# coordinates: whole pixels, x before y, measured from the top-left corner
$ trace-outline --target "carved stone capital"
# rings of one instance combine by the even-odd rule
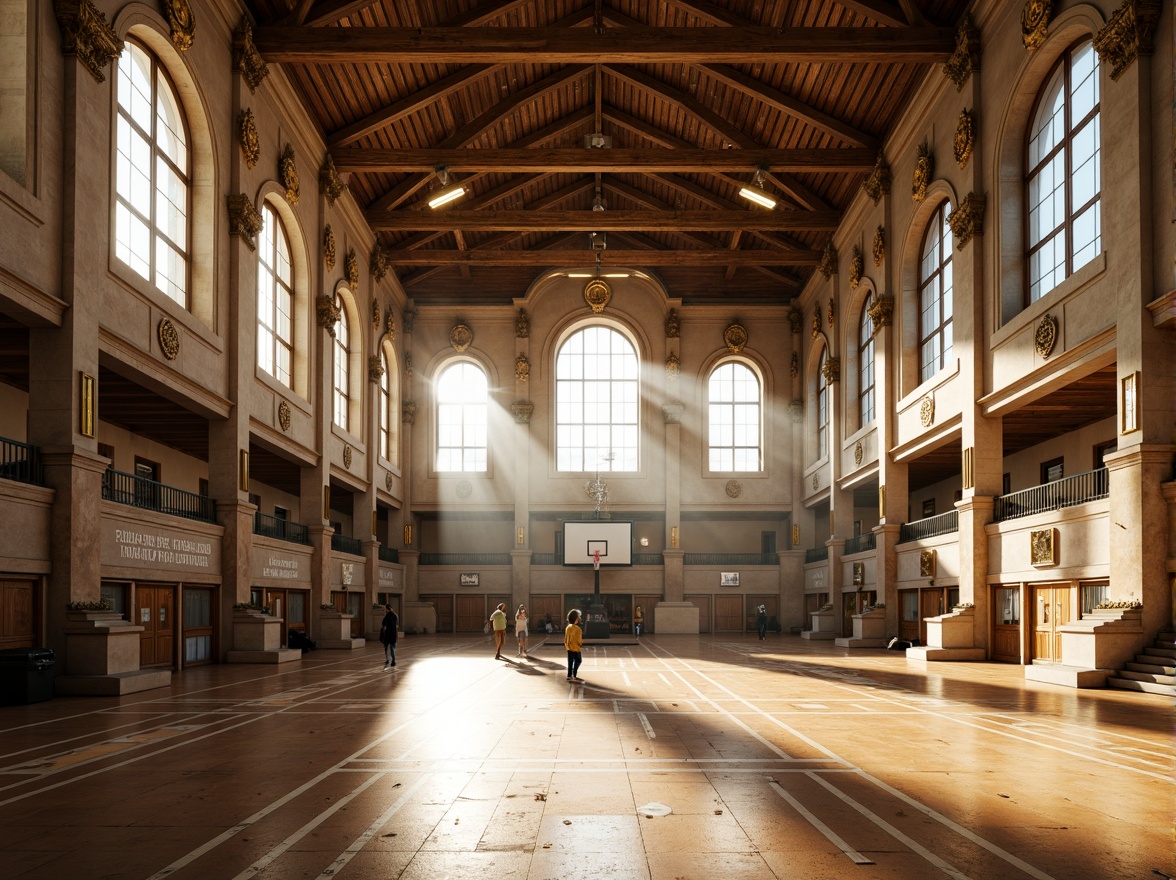
[[[269,72],[268,66],[254,45],[252,37],[252,26],[247,17],[243,18],[235,30],[233,37],[232,54],[233,58],[232,69],[242,75],[250,89],[251,93],[256,91]]]
[[[894,303],[893,297],[889,296],[882,296],[875,299],[873,303],[867,310],[874,327],[875,334],[882,328],[890,326],[892,322]]]
[[[970,13],[966,13],[956,34],[956,47],[952,55],[944,65],[944,72],[955,85],[958,91],[962,90],[973,71],[979,71],[981,50],[980,33]]]
[[[872,200],[876,205],[882,196],[891,194],[891,169],[883,154],[879,153],[874,167],[870,174],[862,183],[862,189]]]
[[[279,159],[279,179],[285,190],[285,198],[290,205],[298,204],[300,184],[295,161],[295,154],[292,145],[287,143],[284,148]]]
[[[1111,80],[1116,80],[1139,55],[1150,56],[1154,51],[1153,40],[1161,9],[1161,0],[1125,0],[1095,37],[1094,47],[1101,61],[1111,64]]]
[[[104,69],[114,59],[121,55],[123,45],[117,34],[91,0],[54,0],[54,10],[61,33],[63,55],[75,56],[99,83],[105,81]]]
[[[511,404],[511,409],[515,422],[519,424],[529,425],[534,411],[534,404],[527,401],[517,401]]]
[[[263,219],[260,213],[255,208],[251,199],[246,194],[231,194],[226,197],[229,217],[229,228],[230,234],[240,237],[245,244],[252,250],[256,250],[256,236],[262,230]]]
[[[335,327],[341,316],[341,309],[332,296],[325,294],[320,294],[316,300],[316,314],[318,326],[326,330],[331,337],[335,337]]]
[[[964,248],[974,235],[981,235],[983,231],[983,224],[986,205],[986,196],[982,194],[969,193],[961,202],[959,206],[948,215],[947,221],[952,231],[956,247]]]
[[[824,362],[821,368],[821,373],[826,382],[830,384],[840,381],[840,358],[836,357],[827,357]]]
[[[346,191],[347,187],[335,167],[332,156],[328,152],[319,173],[319,183],[320,193],[326,197],[329,205],[333,205],[336,200]]]
[[[377,353],[368,357],[368,378],[370,383],[378,385],[383,377],[385,370],[381,358]]]
[[[402,404],[402,422],[410,426],[414,424],[417,407],[413,401],[408,401]]]
[[[681,423],[681,418],[684,411],[684,404],[679,401],[673,401],[662,406],[664,424],[669,425],[677,425]]]

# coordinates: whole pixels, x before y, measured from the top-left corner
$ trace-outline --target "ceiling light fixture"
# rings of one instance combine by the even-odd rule
[[[778,201],[764,190],[764,171],[766,170],[762,165],[756,168],[753,184],[742,187],[739,191],[740,196],[754,203],[770,210],[775,208]]]
[[[439,190],[435,191],[427,203],[430,208],[435,209],[462,197],[466,194],[466,189],[463,184],[455,182],[451,185],[449,181],[449,174],[447,166],[438,166],[435,170],[441,186]]]
[[[592,204],[592,211],[597,212],[602,212],[606,210],[606,207],[599,187],[597,187]]]

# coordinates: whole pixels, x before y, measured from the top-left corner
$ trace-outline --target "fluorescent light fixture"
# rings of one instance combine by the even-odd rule
[[[436,191],[426,203],[432,210],[451,202],[465,195],[466,190],[463,184],[455,182],[451,185],[449,181],[448,168],[441,166],[435,169],[442,188]]]
[[[568,272],[565,277],[572,278],[589,278],[594,277],[594,273],[590,272]]]
[[[756,168],[754,182],[749,186],[742,187],[739,191],[740,196],[754,203],[770,210],[776,208],[777,200],[766,192],[763,187],[763,168]]]

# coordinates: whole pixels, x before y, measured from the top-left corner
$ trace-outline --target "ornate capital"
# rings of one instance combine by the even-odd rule
[[[856,290],[862,279],[864,272],[864,256],[860,246],[856,245],[853,246],[850,270],[849,281],[849,285],[851,289]]]
[[[529,361],[525,354],[519,353],[516,358],[515,365],[515,375],[516,381],[523,382],[529,381],[530,366]]]
[[[821,368],[821,373],[826,382],[830,384],[840,381],[840,358],[836,357],[827,357],[824,362]]]
[[[1116,80],[1139,55],[1150,56],[1154,50],[1153,39],[1160,14],[1161,0],[1125,0],[1095,37],[1094,47],[1101,61],[1111,63],[1111,80]]]
[[[232,68],[234,72],[241,73],[252,93],[257,89],[268,74],[268,66],[255,47],[252,37],[252,26],[247,17],[243,18],[234,32],[232,49],[233,59]]]
[[[790,328],[790,332],[795,335],[799,335],[802,331],[803,319],[803,315],[801,311],[794,307],[788,312],[788,317]]]
[[[963,109],[958,118],[956,131],[954,136],[953,145],[954,157],[959,167],[962,171],[968,164],[974,149],[974,128],[972,112],[968,109]]]
[[[292,145],[287,142],[279,159],[279,179],[285,189],[285,197],[288,203],[292,205],[297,204],[299,197],[299,178],[295,162],[295,154]]]
[[[371,252],[369,266],[370,272],[374,280],[378,282],[383,279],[387,273],[388,267],[387,255],[378,241]]]
[[[681,364],[678,355],[674,353],[670,353],[667,357],[665,363],[666,377],[669,382],[675,382],[679,379],[681,368]]]
[[[1021,30],[1023,42],[1027,50],[1032,51],[1041,46],[1045,41],[1052,12],[1052,0],[1027,0],[1021,14]]]
[[[879,153],[874,167],[871,173],[862,183],[862,189],[872,200],[876,205],[882,196],[891,194],[891,170],[883,154]]]
[[[394,342],[396,337],[396,320],[392,305],[390,303],[387,308],[384,320],[384,329],[385,335],[389,340]]]
[[[868,313],[874,327],[875,335],[881,328],[890,326],[892,322],[894,303],[893,297],[889,296],[879,296],[868,309]]]
[[[878,225],[872,244],[872,253],[874,264],[877,268],[881,266],[885,258],[886,235],[884,225]]]
[[[252,250],[256,250],[256,235],[262,230],[263,220],[249,196],[243,194],[231,194],[226,197],[229,217],[229,228],[230,234],[240,237],[245,244]]]
[[[334,269],[336,262],[336,243],[334,234],[331,225],[327,224],[324,229],[323,238],[323,257],[325,266],[329,271]]]
[[[834,245],[832,236],[830,236],[826,243],[818,265],[819,270],[827,281],[838,269],[838,253]]]
[[[956,246],[964,248],[974,235],[981,235],[983,231],[983,224],[986,205],[986,196],[982,194],[969,193],[961,202],[959,206],[948,215],[947,221],[952,231]]]
[[[673,401],[662,406],[664,424],[669,425],[676,425],[681,424],[681,418],[684,411],[684,404],[679,401]]]
[[[91,0],[54,0],[54,10],[62,37],[62,51],[64,55],[76,57],[99,83],[105,80],[104,68],[114,59],[121,55],[123,45],[117,34]]]
[[[512,414],[516,423],[521,424],[529,425],[534,411],[534,404],[527,401],[517,401],[511,404],[511,408]]]
[[[358,257],[354,248],[350,248],[345,258],[344,267],[345,273],[349,288],[354,292],[358,289],[360,279]]]
[[[410,306],[406,306],[403,310],[402,314],[405,333],[412,334],[414,327],[416,315],[416,309]]]
[[[916,149],[916,161],[912,183],[912,197],[915,202],[922,202],[926,197],[927,191],[933,175],[934,167],[934,160],[927,142],[923,141]]]
[[[320,193],[326,197],[329,205],[333,205],[336,200],[346,191],[347,187],[335,167],[332,156],[328,152],[319,173],[319,183]]]
[[[250,108],[246,108],[240,112],[238,131],[242,156],[247,168],[251,169],[255,167],[260,155],[260,143],[255,118]]]
[[[335,326],[341,316],[341,309],[332,296],[325,294],[320,294],[316,300],[316,314],[318,326],[327,330],[331,337],[335,337]]]
[[[664,327],[665,337],[669,339],[676,339],[680,337],[680,320],[679,315],[676,309],[671,308],[665,318],[665,323]]]
[[[519,339],[525,339],[529,337],[530,326],[529,317],[525,309],[519,308],[515,321],[515,337]]]
[[[957,91],[961,91],[973,71],[979,71],[981,50],[980,33],[974,22],[970,13],[966,13],[957,31],[956,40],[956,47],[952,55],[944,65],[944,72],[956,86]]]
[[[416,410],[417,409],[415,403],[411,401],[407,401],[402,406],[402,423],[409,425],[413,425],[415,420]]]
[[[368,378],[370,383],[375,384],[379,384],[385,372],[381,357],[377,353],[368,357]]]

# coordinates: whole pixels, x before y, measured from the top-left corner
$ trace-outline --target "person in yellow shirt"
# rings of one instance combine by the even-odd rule
[[[578,624],[582,613],[578,609],[573,609],[567,615],[568,624],[565,630],[564,644],[567,652],[568,670],[567,681],[582,681],[576,676],[582,661],[582,656],[581,652],[583,636],[582,629]]]
[[[505,603],[500,603],[490,617],[490,623],[494,638],[496,654],[495,652],[495,659],[501,659],[501,651],[505,641],[507,624],[506,609]]]

